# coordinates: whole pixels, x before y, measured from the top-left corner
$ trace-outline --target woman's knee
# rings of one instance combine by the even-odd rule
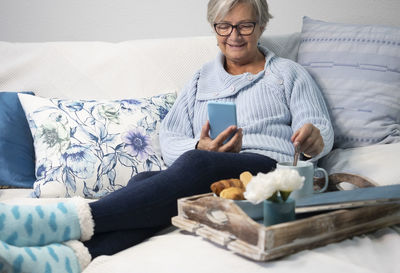
[[[184,167],[187,166],[196,166],[204,164],[210,159],[210,153],[211,152],[194,149],[195,150],[190,150],[182,154],[174,163],[171,167],[175,165],[176,166]]]
[[[139,173],[132,177],[128,182],[128,184],[131,183],[137,182],[148,178],[161,172],[162,171],[146,171]]]

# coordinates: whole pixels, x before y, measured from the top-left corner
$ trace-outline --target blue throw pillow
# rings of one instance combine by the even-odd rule
[[[35,180],[35,160],[33,142],[29,126],[19,100],[16,92],[0,92],[0,185],[22,188],[32,188]],[[28,94],[35,95],[31,92],[20,92]]]
[[[304,17],[298,56],[298,62],[306,68],[320,87],[325,98],[331,115],[335,136],[334,146],[338,148],[352,148],[377,144],[383,144],[400,142],[400,94],[399,90],[400,76],[400,28],[374,25],[357,25],[325,22]]]

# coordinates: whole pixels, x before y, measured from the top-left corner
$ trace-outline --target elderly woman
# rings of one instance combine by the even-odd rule
[[[325,104],[318,88],[312,79],[301,66],[291,61],[278,57],[267,49],[258,45],[258,41],[271,17],[266,0],[211,0],[208,5],[208,19],[216,34],[217,43],[221,51],[215,60],[204,65],[183,90],[163,122],[160,135],[163,158],[169,167],[166,171],[141,173],[131,179],[127,186],[97,201],[88,204],[77,197],[68,202],[42,206],[10,206],[0,203],[0,271],[27,272],[50,272],[53,268],[60,272],[80,272],[97,255],[112,254],[138,243],[170,224],[170,218],[177,214],[177,198],[208,192],[212,182],[226,178],[238,177],[241,172],[248,171],[254,174],[271,171],[279,161],[289,161],[293,156],[295,143],[301,147],[301,151],[316,160],[329,152],[333,142],[333,132]],[[238,125],[228,127],[214,139],[209,137],[210,126],[206,109],[208,101],[235,102],[237,109]],[[225,142],[232,133],[233,138]]]

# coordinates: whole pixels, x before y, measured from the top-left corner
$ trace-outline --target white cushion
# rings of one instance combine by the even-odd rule
[[[178,92],[202,64],[214,58],[218,50],[214,36],[202,37],[161,39],[135,40],[117,43],[103,42],[59,42],[37,43],[18,43],[0,42],[0,57],[2,64],[0,68],[0,90],[35,90],[36,96],[71,99],[118,99],[138,97],[145,97],[167,92]]]
[[[101,42],[59,42],[37,43],[18,43],[0,42],[0,90],[33,90],[37,96],[71,99],[119,99],[137,97],[145,97],[168,92],[180,92],[183,87],[203,64],[215,58],[219,51],[215,36],[161,39],[135,40],[117,43]],[[263,36],[260,42],[281,56],[295,59],[299,40],[299,34],[277,36]]]
[[[400,148],[400,143],[395,143],[391,144],[385,144],[343,149],[336,149],[331,152],[325,157],[321,159],[318,163],[319,166],[326,169],[329,174],[336,173],[349,173],[359,175],[368,178],[380,186],[385,185],[400,184],[400,170],[399,166]]]

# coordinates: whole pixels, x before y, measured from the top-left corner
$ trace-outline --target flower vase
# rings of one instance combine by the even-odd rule
[[[263,210],[264,220],[263,222],[265,226],[268,226],[281,223],[295,220],[295,200],[290,198],[285,201],[279,200],[279,202],[274,202],[266,200],[263,201]]]

